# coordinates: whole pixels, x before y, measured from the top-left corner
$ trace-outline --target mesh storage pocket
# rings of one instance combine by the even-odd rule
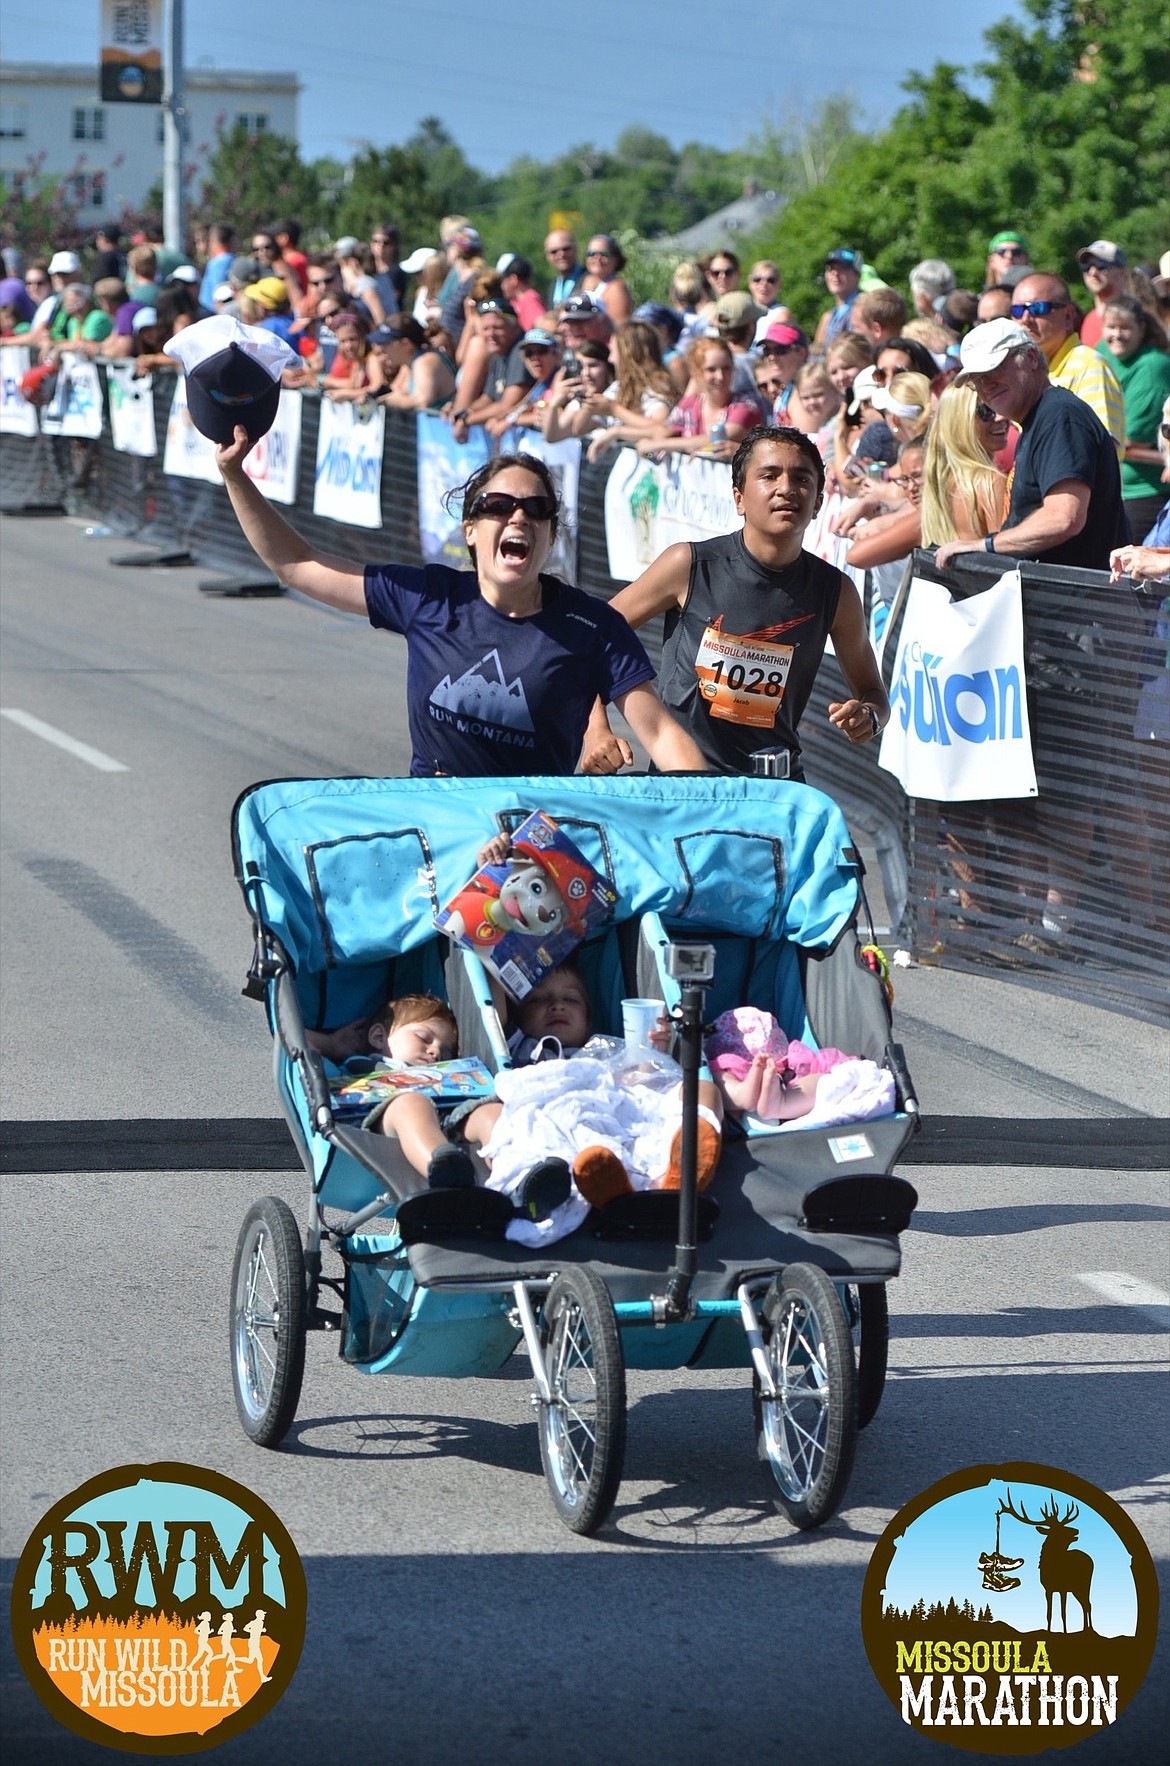
[[[392,1348],[409,1320],[416,1286],[410,1270],[406,1248],[397,1236],[355,1234],[350,1238],[346,1252],[345,1315],[341,1354],[349,1363],[364,1364],[379,1360]]]

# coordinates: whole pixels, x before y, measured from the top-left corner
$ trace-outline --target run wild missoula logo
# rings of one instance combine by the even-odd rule
[[[114,1468],[84,1483],[44,1514],[24,1548],[15,1574],[11,1613],[17,1655],[32,1686],[51,1714],[75,1733],[109,1747],[151,1754],[181,1754],[213,1747],[251,1725],[273,1708],[292,1678],[303,1645],[306,1619],[306,1583],[297,1550],[278,1517],[246,1487],[204,1468],[170,1462]]]
[[[1028,1462],[967,1468],[936,1483],[901,1509],[881,1536],[868,1567],[862,1599],[862,1634],[872,1670],[905,1723],[939,1741],[984,1754],[1022,1756],[1071,1745],[1115,1724],[1141,1684],[1154,1653],[1159,1599],[1152,1557],[1137,1527],[1121,1507],[1097,1487],[1059,1470]]]

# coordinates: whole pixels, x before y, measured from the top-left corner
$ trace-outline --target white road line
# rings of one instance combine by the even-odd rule
[[[1151,1317],[1165,1329],[1170,1329],[1170,1294],[1124,1271],[1082,1272],[1077,1279],[1100,1295],[1111,1304],[1137,1309]]]
[[[97,749],[68,735],[33,715],[18,709],[0,708],[0,716],[6,718],[95,768],[109,773],[129,771],[128,767]]]

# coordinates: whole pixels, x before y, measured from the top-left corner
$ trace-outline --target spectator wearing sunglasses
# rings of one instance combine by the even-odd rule
[[[466,399],[467,377],[461,369],[450,417],[456,441],[465,442],[471,425],[491,423],[493,433],[500,433],[502,419],[519,407],[536,382],[537,376],[531,372],[524,356],[519,323],[513,310],[500,293],[476,304],[475,315],[479,337],[488,353],[483,389],[469,404]]]
[[[960,552],[978,550],[1091,569],[1107,569],[1111,551],[1128,540],[1116,449],[1111,437],[1088,403],[1050,381],[1046,356],[1038,340],[1015,321],[996,320],[975,328],[962,340],[960,384],[973,384],[980,402],[1021,429],[1011,482],[1010,503],[1004,527],[979,541],[953,540],[938,548],[937,563],[945,565]]]
[[[995,234],[989,242],[985,273],[985,288],[994,288],[1004,286],[1011,288],[1027,273],[1030,263],[1027,241],[1022,233],[1010,230],[1003,230]]]
[[[406,637],[407,701],[413,776],[509,777],[519,774],[569,775],[576,767],[593,703],[616,703],[656,765],[664,770],[708,770],[697,744],[666,710],[653,687],[654,669],[634,632],[607,604],[545,573],[560,517],[554,478],[544,462],[531,457],[498,456],[481,466],[453,496],[461,499],[462,527],[473,565],[470,573],[439,565],[360,564],[316,551],[288,524],[251,481],[243,467],[251,444],[240,426],[231,445],[216,447],[216,460],[243,533],[264,564],[282,583],[337,609],[366,616],[374,627]]]
[[[1070,299],[1067,284],[1058,276],[1032,271],[1016,285],[1010,316],[1036,341],[1045,355],[1051,384],[1065,388],[1086,402],[1112,435],[1120,458],[1126,443],[1125,401],[1117,375],[1106,358],[1079,342],[1080,313]]]
[[[770,322],[783,321],[792,322],[790,310],[781,302],[780,293],[782,284],[779,268],[773,260],[757,260],[750,268],[747,279],[747,288],[753,299],[764,311],[764,315]]]
[[[740,260],[734,251],[728,249],[718,251],[704,258],[699,258],[698,267],[703,277],[708,298],[698,304],[696,317],[708,328],[715,326],[715,314],[717,302],[725,295],[738,290],[741,276]]]
[[[585,279],[587,269],[578,260],[577,242],[572,232],[566,229],[552,229],[544,241],[545,256],[554,274],[548,288],[547,311],[553,311],[571,296],[578,294]]]
[[[1080,330],[1081,343],[1096,348],[1101,339],[1104,312],[1109,301],[1117,296],[1133,292],[1125,252],[1114,242],[1098,239],[1076,253],[1076,260],[1080,268],[1085,287],[1095,303],[1082,322]]]
[[[600,234],[590,237],[585,254],[586,274],[581,288],[610,319],[615,327],[627,321],[632,316],[634,304],[628,288],[620,274],[626,263],[625,255],[613,236]]]
[[[814,338],[814,350],[823,351],[836,337],[849,330],[853,306],[858,294],[863,263],[862,252],[851,248],[837,247],[827,254],[823,267],[823,280],[835,303],[821,314]]]
[[[771,371],[767,383],[773,387],[771,421],[780,425],[788,421],[787,415],[797,377],[807,362],[809,353],[809,340],[802,329],[789,321],[771,320],[757,337],[756,353],[759,359],[769,364]],[[861,340],[857,339],[858,346],[865,348]]]
[[[1007,478],[994,464],[994,457],[1003,444],[1008,424],[980,400],[972,384],[949,386],[941,396],[927,437],[922,514],[922,543],[933,547],[953,539],[983,540],[987,534],[1002,527],[1006,506]]]

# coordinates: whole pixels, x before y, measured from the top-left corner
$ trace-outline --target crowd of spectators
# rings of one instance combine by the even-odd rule
[[[142,373],[166,364],[162,346],[177,330],[213,313],[226,313],[283,337],[299,358],[285,380],[329,399],[441,412],[461,441],[477,423],[498,437],[511,427],[539,428],[551,439],[582,436],[593,459],[621,442],[651,456],[677,452],[727,459],[757,422],[787,423],[813,438],[841,504],[833,526],[857,565],[893,563],[914,545],[982,542],[1005,526],[1013,454],[1022,429],[982,397],[978,372],[964,373],[963,339],[991,322],[1007,325],[1044,385],[1063,388],[1089,407],[1114,441],[1130,540],[1139,544],[1163,514],[1165,405],[1170,394],[1170,253],[1157,265],[1131,266],[1121,245],[1099,238],[1077,253],[1080,289],[1050,266],[1032,264],[1025,235],[1008,227],[989,239],[983,287],[963,290],[945,259],[926,259],[911,270],[906,291],[888,286],[853,245],[830,245],[823,261],[824,310],[796,315],[783,303],[781,266],[769,259],[743,264],[731,248],[662,268],[663,298],[634,304],[621,243],[604,232],[579,240],[559,226],[544,240],[545,270],[511,250],[489,263],[480,232],[467,216],[451,215],[439,226],[439,242],[402,256],[398,227],[385,222],[365,240],[345,235],[328,250],[305,252],[297,222],[282,218],[241,238],[227,220],[206,228],[190,261],[143,237],[126,248],[106,233],[95,239],[89,274],[73,250],[26,262],[8,246],[0,292],[0,337],[25,340],[42,364],[75,352],[95,360],[129,358]]]

